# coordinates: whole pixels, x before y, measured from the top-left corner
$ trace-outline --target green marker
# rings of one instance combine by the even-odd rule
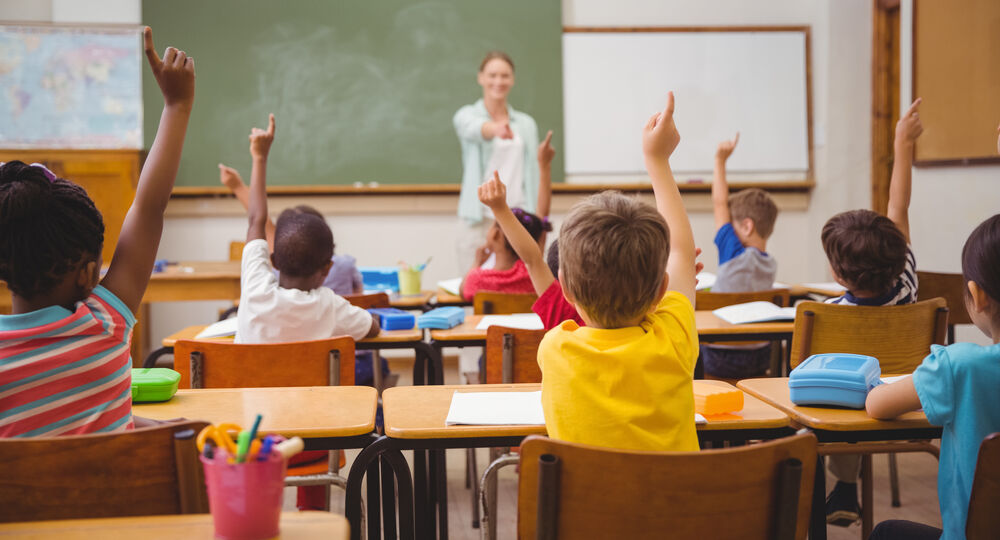
[[[237,443],[237,450],[236,463],[244,463],[252,440],[250,431],[242,431],[238,434]]]

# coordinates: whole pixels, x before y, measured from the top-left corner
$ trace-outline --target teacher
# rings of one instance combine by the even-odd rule
[[[483,97],[472,104],[464,106],[454,114],[453,123],[461,146],[463,169],[462,183],[458,209],[459,225],[457,246],[460,269],[464,273],[472,264],[476,251],[483,243],[492,219],[491,213],[478,201],[478,187],[491,177],[495,169],[507,188],[507,202],[510,207],[519,207],[532,213],[536,212],[539,177],[539,166],[535,158],[535,152],[539,142],[536,122],[529,114],[512,109],[507,100],[514,83],[514,63],[508,55],[499,51],[488,52],[480,65],[477,80],[483,91]]]

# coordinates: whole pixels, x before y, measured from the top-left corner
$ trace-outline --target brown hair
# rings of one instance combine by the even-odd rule
[[[500,59],[506,62],[511,67],[512,73],[514,70],[514,64],[510,56],[504,52],[498,50],[494,50],[486,53],[480,65],[479,72],[482,72],[490,61],[494,59]]]
[[[996,319],[1000,314],[996,309],[1000,304],[1000,214],[996,214],[977,226],[967,239],[962,252],[962,272],[965,282],[973,281],[989,296],[993,303],[991,310],[991,318]],[[967,286],[965,292],[967,299],[969,295]]]
[[[615,191],[607,191],[590,196],[574,205],[561,228],[559,238],[559,257],[563,278],[562,286],[598,325],[607,328],[620,328],[644,313],[658,300],[658,294],[663,283],[669,249],[669,230],[663,217],[649,205]]]
[[[853,294],[859,291],[880,295],[887,293],[904,268],[907,247],[905,237],[890,219],[869,210],[855,210],[840,213],[829,219],[823,227],[821,236],[824,250],[833,270]]]
[[[754,228],[763,239],[767,239],[772,234],[778,211],[777,207],[769,194],[759,188],[749,188],[732,194],[729,198],[730,213],[733,221],[740,221],[749,217],[754,223]]]

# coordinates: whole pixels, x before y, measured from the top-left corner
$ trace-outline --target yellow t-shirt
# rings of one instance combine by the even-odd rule
[[[685,296],[675,291],[668,291],[652,313],[638,326],[615,329],[582,328],[572,321],[566,321],[545,334],[538,351],[538,362],[542,372],[542,401],[548,434],[553,438],[566,441],[622,449],[658,451],[695,451],[699,449],[694,420],[693,373],[698,353],[698,343],[693,306]]]

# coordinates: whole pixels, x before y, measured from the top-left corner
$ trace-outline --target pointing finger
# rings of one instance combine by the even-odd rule
[[[737,145],[739,140],[740,134],[741,133],[737,132],[732,142],[734,147]]]
[[[546,138],[544,140],[543,145],[547,147],[550,146],[551,140],[553,133],[552,129],[547,132]]]
[[[275,117],[273,113],[272,113],[270,114],[269,115],[269,123],[267,133],[269,135],[273,135],[275,131]]]
[[[144,49],[148,61],[153,68],[157,69],[161,66],[162,62],[155,50],[152,35],[152,31],[150,27],[146,26],[143,31]]]
[[[672,91],[668,92],[666,105],[663,114],[664,118],[671,118],[673,114],[674,110],[674,95]]]
[[[906,112],[906,115],[916,114],[918,108],[922,101],[922,98],[917,98],[910,106]]]

